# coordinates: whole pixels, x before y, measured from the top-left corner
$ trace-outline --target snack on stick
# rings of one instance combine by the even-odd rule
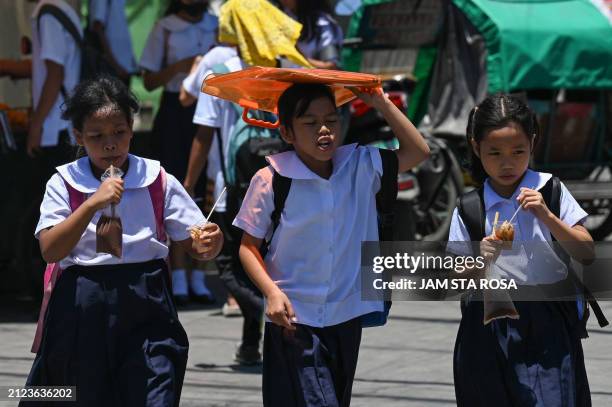
[[[210,218],[221,198],[226,191],[226,186],[222,191],[214,204],[210,212],[203,223],[196,225],[191,226],[187,229],[190,233],[191,238],[194,240],[199,240],[203,238],[204,232],[204,227],[207,225]]]

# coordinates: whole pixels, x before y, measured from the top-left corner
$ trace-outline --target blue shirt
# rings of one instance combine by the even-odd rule
[[[498,276],[514,278],[518,284],[532,285],[539,284],[550,284],[564,279],[567,274],[567,267],[554,253],[553,249],[547,244],[529,244],[533,242],[548,242],[552,241],[551,233],[544,223],[539,220],[528,210],[520,210],[514,220],[514,242],[512,250],[504,250],[495,263],[493,272]],[[485,234],[490,236],[496,211],[500,213],[498,224],[510,219],[519,205],[517,198],[520,193],[520,188],[524,187],[539,190],[552,178],[551,174],[527,170],[520,184],[510,198],[505,198],[497,194],[492,188],[488,178],[484,184],[484,202],[486,214],[485,227]],[[471,246],[465,242],[470,242],[469,233],[456,208],[452,217],[447,250],[460,255],[472,255]],[[571,227],[585,221],[587,214],[569,192],[565,185],[561,184],[560,219]]]
[[[373,311],[383,311],[382,301],[362,301],[360,272],[361,262],[361,242],[366,241],[378,241],[378,232],[375,196],[379,189],[382,172],[382,161],[377,148],[352,145],[338,147],[333,158],[333,171],[330,179],[324,179],[310,171],[293,151],[286,152],[268,157],[269,166],[259,171],[253,178],[240,211],[233,224],[256,238],[264,238],[271,233],[271,214],[274,208],[272,181],[273,170],[284,176],[292,178],[292,183],[278,227],[275,232],[265,262],[268,274],[288,297],[293,306],[298,323],[316,327],[332,326]]]

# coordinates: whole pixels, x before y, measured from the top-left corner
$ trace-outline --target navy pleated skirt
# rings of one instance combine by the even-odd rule
[[[581,339],[581,331],[576,312],[571,312],[572,302],[515,302],[515,306],[520,315],[519,320],[503,319],[496,320],[484,327],[483,323],[483,301],[471,301],[462,306],[462,318],[457,336],[454,353],[454,378],[457,403],[458,407],[584,407],[591,406],[590,392],[585,367]]]
[[[178,406],[187,362],[188,340],[185,332],[179,321],[169,290],[167,269],[163,259],[144,263],[111,266],[69,267],[63,272],[52,294],[46,317],[43,340],[27,381],[29,386],[76,386],[77,402],[65,403],[70,406]],[[21,402],[21,406],[40,405],[45,403]],[[49,404],[58,407],[62,403],[54,402]]]

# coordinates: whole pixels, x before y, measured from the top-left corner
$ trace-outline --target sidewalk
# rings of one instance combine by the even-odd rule
[[[352,406],[402,407],[455,406],[452,370],[452,353],[459,317],[458,303],[394,302],[389,323],[383,328],[366,329],[364,333],[354,388]],[[260,406],[261,367],[243,368],[232,363],[234,347],[239,338],[241,318],[224,318],[218,308],[183,310],[180,317],[190,339],[190,354],[181,406],[240,406]],[[2,322],[0,329],[0,385],[23,385],[33,357],[29,350],[35,326],[33,322]],[[583,341],[594,406],[612,406],[612,386],[609,375],[612,370],[612,329],[599,329],[592,317],[590,324],[590,338]],[[607,316],[612,316],[612,303],[601,303]],[[16,403],[0,402],[0,406],[12,406]]]

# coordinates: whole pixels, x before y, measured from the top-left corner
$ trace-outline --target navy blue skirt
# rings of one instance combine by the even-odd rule
[[[77,403],[66,403],[71,406],[178,406],[187,362],[188,340],[185,332],[179,321],[169,290],[167,269],[163,259],[150,262],[112,266],[70,267],[63,272],[50,299],[41,347],[34,361],[27,383],[32,386],[76,386]],[[21,402],[21,406],[45,404]],[[62,405],[53,401],[52,406]]]
[[[515,306],[520,315],[519,320],[503,319],[496,320],[484,327],[483,323],[483,301],[471,301],[462,307],[462,316],[454,351],[454,378],[457,403],[458,407],[508,407],[512,406],[521,407],[580,407],[591,406],[590,392],[585,369],[581,338],[580,324],[576,314],[568,311],[573,306],[572,302],[515,302]]]

